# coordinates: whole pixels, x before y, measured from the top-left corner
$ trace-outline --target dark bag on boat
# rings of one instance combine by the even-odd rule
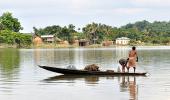
[[[87,65],[84,69],[84,70],[91,71],[100,71],[99,68],[100,67],[95,64],[90,64],[92,65]]]

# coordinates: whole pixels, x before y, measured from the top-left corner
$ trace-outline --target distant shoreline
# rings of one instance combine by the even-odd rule
[[[53,49],[62,48],[128,48],[133,46],[131,45],[117,45],[103,46],[100,44],[96,44],[85,46],[68,45],[64,45],[56,44],[57,45],[51,44],[44,44],[46,45],[42,44],[44,45],[34,46],[34,45],[22,47],[19,48],[17,45],[0,44],[0,48],[12,48],[27,49],[50,49],[55,48]],[[169,49],[170,47],[170,45],[134,45],[138,48],[144,49],[147,48],[158,48],[163,49],[168,47]]]

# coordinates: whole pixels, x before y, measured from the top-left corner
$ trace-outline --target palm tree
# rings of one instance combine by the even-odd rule
[[[70,33],[75,32],[75,26],[73,24],[69,24],[68,27],[68,29]]]

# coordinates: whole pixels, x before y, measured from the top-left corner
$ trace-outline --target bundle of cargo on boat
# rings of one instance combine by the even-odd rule
[[[99,68],[100,67],[95,64],[93,64],[85,66],[84,70],[91,71],[100,71]]]

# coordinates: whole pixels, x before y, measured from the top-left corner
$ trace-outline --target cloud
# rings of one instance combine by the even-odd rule
[[[147,7],[152,8],[150,7],[161,8],[159,7],[167,8],[168,7],[169,9],[170,5],[170,0],[130,0],[131,3],[137,6],[142,7]]]
[[[91,2],[90,4],[88,4],[89,0],[71,0],[71,4],[72,8],[76,9],[80,9],[87,8],[91,6]]]
[[[134,14],[143,13],[149,11],[149,9],[141,8],[116,8],[118,9],[113,9],[113,12],[117,13],[130,14]]]
[[[34,9],[40,8],[44,9],[42,8],[48,8],[53,7],[60,8],[64,9],[62,8],[66,8],[69,6],[67,6],[70,2],[70,0],[40,0],[42,1],[38,0],[2,0],[4,1],[0,1],[0,4],[1,8],[5,8],[20,9],[31,9],[35,8]]]
[[[167,20],[169,15],[169,11],[170,5],[170,0],[1,0],[0,3],[0,14],[7,11],[12,12],[14,16],[20,20],[25,30],[31,31],[33,26],[42,27],[49,25],[57,24],[58,25],[67,25],[71,23],[77,25],[84,25],[91,22],[97,22],[104,23],[110,25],[118,25],[122,23],[127,23],[131,21],[134,21],[148,19],[156,20],[165,19]]]

